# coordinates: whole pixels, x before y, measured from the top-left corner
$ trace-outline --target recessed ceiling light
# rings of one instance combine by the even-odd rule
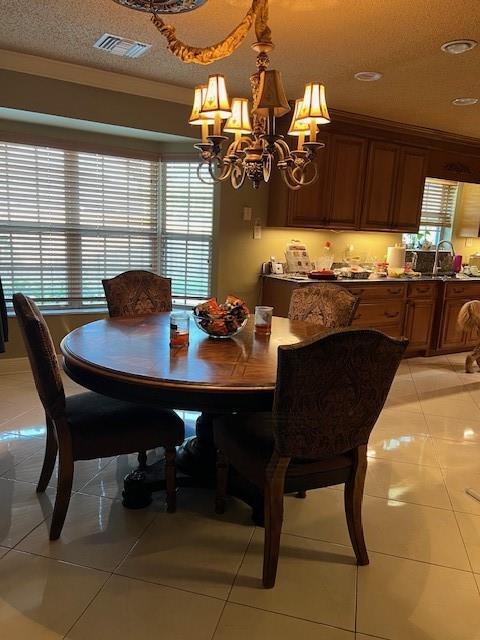
[[[468,106],[477,104],[480,100],[478,98],[470,97],[463,97],[461,98],[457,98],[453,100],[452,99],[452,104],[456,106]]]
[[[475,40],[467,39],[458,40],[450,41],[445,43],[441,46],[441,50],[454,55],[464,53],[474,48],[478,44]]]
[[[355,72],[354,77],[358,80],[368,82],[380,80],[383,76],[383,74],[379,72],[369,71],[364,71],[356,73]]]

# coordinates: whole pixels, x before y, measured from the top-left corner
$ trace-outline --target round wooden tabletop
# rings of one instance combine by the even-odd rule
[[[271,336],[263,337],[255,335],[252,316],[243,331],[232,339],[214,339],[202,332],[192,321],[190,325],[190,346],[174,350],[169,347],[169,312],[137,318],[99,320],[76,329],[66,336],[61,343],[65,369],[68,375],[87,388],[115,397],[152,401],[179,408],[203,410],[216,402],[223,409],[263,409],[271,406],[276,377],[278,345],[293,344],[322,332],[322,327],[274,316]]]

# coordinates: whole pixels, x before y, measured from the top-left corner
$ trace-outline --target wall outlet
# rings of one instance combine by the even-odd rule
[[[243,210],[243,220],[246,221],[251,221],[252,217],[252,208],[250,207],[244,207]]]
[[[256,219],[255,222],[253,232],[253,239],[256,240],[260,240],[262,236],[262,228],[260,219]]]

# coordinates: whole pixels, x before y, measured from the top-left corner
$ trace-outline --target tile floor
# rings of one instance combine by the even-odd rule
[[[176,515],[165,514],[162,494],[146,510],[126,511],[119,501],[123,477],[135,463],[135,455],[78,463],[71,505],[61,539],[50,544],[47,531],[55,492],[55,475],[45,495],[34,493],[43,455],[43,417],[29,373],[0,375],[0,637],[10,640],[123,640],[164,638],[170,640],[284,640],[296,638],[308,640],[480,640],[480,504],[464,492],[467,485],[480,489],[480,373],[464,375],[462,355],[410,360],[402,363],[384,410],[370,440],[364,516],[371,565],[357,568],[349,542],[340,487],[309,492],[305,501],[287,497],[277,585],[272,591],[260,588],[262,531],[251,524],[247,507],[233,499],[225,516],[214,516],[210,491],[180,490]],[[67,393],[77,392],[79,388],[66,379]]]

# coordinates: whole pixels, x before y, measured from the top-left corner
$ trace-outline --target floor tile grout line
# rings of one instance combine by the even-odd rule
[[[472,571],[468,569],[463,569],[446,565],[410,557],[388,553],[371,548],[367,551],[380,555],[388,557],[397,558],[413,562],[417,562],[431,566],[454,570],[455,571],[460,571],[464,573],[471,573]],[[350,545],[345,544],[330,540],[310,537],[296,534],[285,531],[284,534],[294,537],[315,542],[325,543],[338,546],[346,549],[350,549],[353,555],[353,550]]]
[[[332,629],[344,631],[355,634],[355,632],[351,629],[344,627],[332,625],[332,623],[320,622],[311,618],[304,618],[287,613],[276,610],[268,609],[263,608],[257,605],[247,604],[233,600],[229,600],[226,604],[233,604],[272,614],[285,617],[296,620],[300,621],[307,622]]]
[[[43,555],[37,552],[29,550],[20,549],[13,547],[8,550],[13,552],[31,556],[58,563],[65,564],[79,568],[89,570],[95,571],[103,573],[110,575],[112,571],[79,563],[50,556]]]
[[[72,624],[67,630],[65,634],[63,635],[63,639],[67,638],[69,633],[70,633],[87,611],[96,599],[107,584],[111,579],[114,574],[110,573],[104,582],[88,602],[84,609],[82,611],[77,617]]]

